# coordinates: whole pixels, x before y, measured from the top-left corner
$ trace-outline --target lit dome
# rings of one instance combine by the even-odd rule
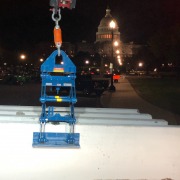
[[[98,27],[98,32],[96,32],[96,42],[112,41],[112,30],[113,32],[113,39],[119,41],[120,41],[120,34],[118,25],[117,21],[113,18],[110,12],[112,11],[108,8],[107,7],[105,17],[102,18]],[[115,27],[113,28],[110,27],[110,22],[112,22],[112,20],[115,24]]]
[[[111,11],[108,7],[106,10],[106,14],[104,18],[102,18],[102,21],[101,19],[99,27],[105,27],[109,28],[109,24],[112,20],[117,24],[116,20],[114,19],[110,13]]]

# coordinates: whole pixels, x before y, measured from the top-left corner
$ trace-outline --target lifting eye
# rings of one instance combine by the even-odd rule
[[[58,65],[62,65],[63,63],[63,59],[62,55],[58,56],[58,54],[55,58],[55,64]]]

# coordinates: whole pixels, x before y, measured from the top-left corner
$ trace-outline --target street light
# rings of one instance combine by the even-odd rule
[[[89,60],[87,60],[86,59],[85,64],[89,64]]]
[[[28,57],[24,54],[20,54],[19,56],[19,60],[21,65],[24,66],[26,64],[24,64],[27,58]]]
[[[87,71],[89,66],[90,62],[87,58],[85,61],[84,59],[84,64],[86,65],[83,65],[83,71]]]
[[[114,44],[115,48],[116,47],[119,45],[118,41],[115,41]]]
[[[120,54],[120,51],[118,50],[116,50],[116,54]]]
[[[112,19],[109,25],[110,27],[110,28],[114,29],[116,26],[116,24]]]
[[[26,55],[25,54],[21,54],[20,57],[21,60],[25,60],[26,59]]]
[[[143,66],[143,63],[141,62],[139,62],[138,66],[141,67]]]
[[[114,34],[114,30],[116,26],[116,23],[112,20],[109,24],[109,26],[111,30],[111,34],[112,40],[111,38],[112,42],[112,55],[111,53],[112,62],[113,62],[114,56],[114,50],[113,48],[114,44],[113,46]],[[110,66],[111,80],[111,84],[109,88],[109,91],[114,91],[112,92],[116,91],[116,89],[114,85],[113,84],[113,63],[111,63],[110,62]]]
[[[120,55],[117,56],[117,57],[119,65],[121,66],[122,65],[122,61]]]

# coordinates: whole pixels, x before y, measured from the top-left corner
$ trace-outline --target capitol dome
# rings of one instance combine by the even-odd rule
[[[117,21],[113,18],[110,12],[112,11],[108,8],[106,9],[106,13],[105,17],[102,18],[98,27],[98,32],[96,34],[96,42],[108,41],[112,41],[112,30],[113,32],[113,39],[118,40],[119,42],[120,38],[120,34],[118,25]],[[110,26],[110,22],[113,21],[115,24],[115,28],[112,29]]]
[[[100,27],[109,27],[109,24],[112,20],[116,22],[117,25],[117,23],[115,19],[114,19],[110,13],[112,11],[108,8],[106,9],[106,13],[105,18],[104,16],[100,22],[99,28]]]

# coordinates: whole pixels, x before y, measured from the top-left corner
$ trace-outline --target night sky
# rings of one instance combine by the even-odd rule
[[[113,17],[117,19],[121,34],[121,38],[123,42],[128,42],[133,41],[136,43],[146,43],[149,38],[158,30],[173,26],[180,22],[180,0],[110,0],[109,2],[106,0],[77,0],[76,8],[72,10],[62,9],[62,19],[60,23],[63,33],[63,41],[78,42],[85,40],[91,42],[95,42],[95,34],[101,19],[104,17],[107,4],[109,4]],[[27,1],[21,0],[2,0],[0,7],[0,48],[3,48],[11,50],[16,49],[16,50],[20,49],[33,48],[37,44],[41,42],[53,41],[53,33],[54,23],[51,18],[51,13],[49,5],[49,0],[31,0]]]

